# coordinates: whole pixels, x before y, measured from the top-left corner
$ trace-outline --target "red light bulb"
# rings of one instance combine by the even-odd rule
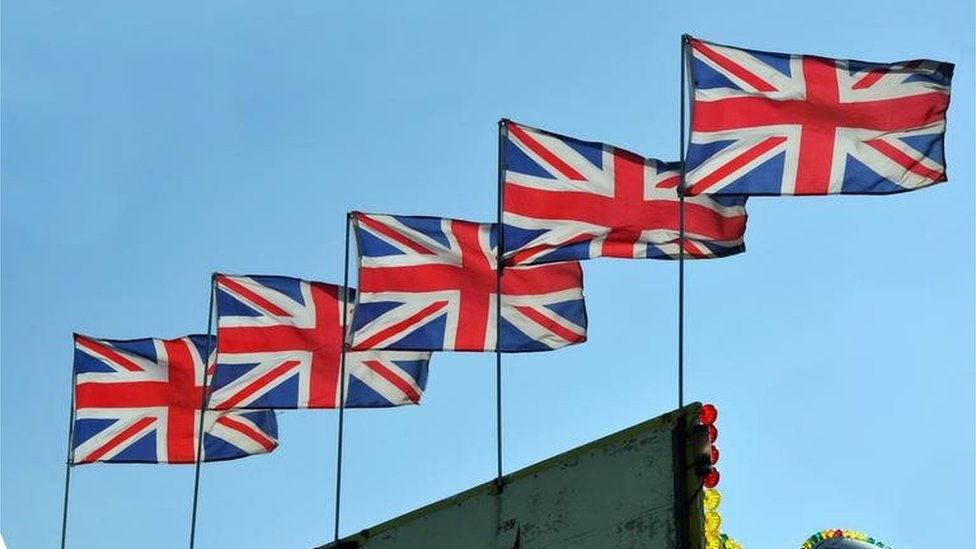
[[[717,409],[714,405],[710,404],[704,404],[701,409],[700,414],[700,423],[707,425],[711,425],[717,420],[718,414]]]
[[[706,474],[703,480],[703,485],[707,488],[714,488],[718,484],[720,479],[720,475],[718,469],[712,468],[710,472]]]
[[[711,446],[710,453],[711,463],[714,464],[718,462],[720,454],[719,455],[719,451],[716,446]]]
[[[708,424],[708,431],[709,440],[712,444],[717,440],[718,434],[717,428],[712,424]]]

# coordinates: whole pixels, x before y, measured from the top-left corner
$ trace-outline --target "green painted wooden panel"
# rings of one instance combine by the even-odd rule
[[[344,539],[340,546],[370,549],[460,549],[563,549],[608,548],[678,549],[675,504],[675,470],[683,474],[686,485],[686,514],[690,535],[688,549],[701,549],[703,512],[698,478],[693,467],[694,453],[702,451],[702,441],[690,435],[701,406],[696,403],[582,446],[506,476],[501,492],[490,482],[424,507]],[[675,466],[672,433],[680,416],[684,418],[689,436],[684,442],[685,463]]]

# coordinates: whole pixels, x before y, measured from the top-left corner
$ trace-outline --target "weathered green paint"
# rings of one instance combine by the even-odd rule
[[[634,426],[554,457],[504,477],[504,489],[499,492],[493,481],[421,508],[342,540],[340,547],[361,547],[365,549],[557,549],[616,548],[677,549],[677,529],[674,497],[675,473],[684,475],[688,497],[686,509],[690,539],[689,549],[703,549],[703,512],[699,480],[694,469],[694,454],[703,450],[701,440],[693,441],[693,427],[701,406],[695,404]],[[685,463],[676,465],[673,458],[672,431],[680,416],[685,419],[689,435],[685,441]],[[331,543],[319,549],[337,547]]]

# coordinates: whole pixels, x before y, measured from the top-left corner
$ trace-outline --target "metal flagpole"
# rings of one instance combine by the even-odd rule
[[[203,459],[203,449],[205,417],[208,401],[208,388],[210,357],[212,350],[212,333],[216,272],[211,277],[207,330],[207,346],[206,354],[203,360],[202,377],[203,377],[200,416],[197,433],[198,439],[196,451],[194,487],[191,520],[191,528],[189,545],[190,549],[194,548],[201,466]]]
[[[341,476],[343,449],[344,411],[346,380],[346,363],[347,345],[345,337],[348,321],[349,266],[350,252],[350,225],[352,221],[352,213],[348,213],[346,218],[345,237],[345,247],[342,318],[343,336],[341,352],[340,369],[339,397],[338,410],[339,408],[336,480],[334,531],[334,541],[339,542],[341,491]]]
[[[496,365],[496,415],[497,469],[496,484],[498,488],[502,488],[503,463],[502,458],[502,380],[501,326],[502,287],[504,239],[503,222],[503,203],[505,152],[505,143],[507,135],[507,120],[501,119],[499,123],[498,170],[497,210],[496,287],[495,303],[496,307],[495,315],[496,333],[495,351]]]
[[[75,419],[75,398],[76,374],[72,365],[72,378],[69,419],[68,439],[63,502],[63,512],[61,532],[61,549],[65,549],[66,545],[66,529],[68,513],[68,509],[70,482],[70,475],[73,464],[73,435]]]
[[[686,60],[685,49],[690,37],[687,33],[681,36],[681,54],[679,95],[680,99],[679,140],[679,158],[680,180],[678,188],[679,200],[679,255],[678,268],[679,272],[678,285],[678,404],[679,409],[683,407],[684,397],[684,288],[685,236],[685,131],[685,66]]]
[[[685,438],[685,418],[680,411],[684,404],[684,272],[685,250],[685,93],[686,47],[690,38],[689,34],[682,34],[681,39],[680,79],[679,88],[680,103],[679,116],[679,183],[678,187],[679,203],[678,319],[678,402],[679,414],[675,428],[672,434],[673,456],[676,464],[684,462]],[[677,548],[684,549],[690,548],[690,538],[688,528],[688,519],[686,511],[686,488],[683,468],[675,468],[675,515],[678,526],[676,533]]]

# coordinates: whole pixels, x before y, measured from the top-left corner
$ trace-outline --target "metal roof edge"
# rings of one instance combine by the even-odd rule
[[[557,463],[631,437],[658,426],[673,422],[682,415],[697,419],[697,412],[701,406],[701,402],[693,402],[683,407],[623,429],[523,468],[502,477],[503,485],[522,478],[528,477]],[[342,546],[343,542],[364,540],[377,535],[436,510],[459,504],[480,493],[497,493],[495,480],[490,480],[474,487],[423,506],[340,539],[339,543],[331,542],[313,549],[334,549]]]

